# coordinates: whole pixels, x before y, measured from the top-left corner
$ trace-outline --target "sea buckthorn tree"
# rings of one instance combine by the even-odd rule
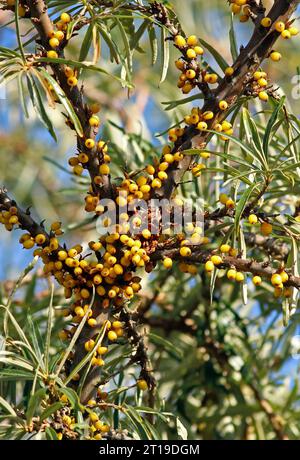
[[[296,102],[299,96],[297,0],[229,0],[179,2],[127,0],[1,0],[0,63],[1,89],[1,129],[0,214],[2,250],[0,380],[0,436],[6,439],[98,440],[108,439],[299,439],[297,365],[299,340],[297,307],[300,284],[298,269],[299,222],[300,127]]]

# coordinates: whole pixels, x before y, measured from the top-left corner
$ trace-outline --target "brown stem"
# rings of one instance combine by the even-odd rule
[[[276,273],[276,269],[270,266],[269,261],[263,262],[259,262],[249,259],[243,259],[241,258],[224,255],[222,264],[217,267],[220,268],[234,268],[239,271],[261,276],[267,279],[271,279],[272,275]],[[198,263],[203,264],[211,257],[211,251],[205,250],[198,247],[200,246],[191,246],[192,253],[191,256],[184,258],[180,255],[180,248],[165,249],[160,245],[155,252],[150,256],[153,261],[163,260],[166,256],[174,260],[180,260],[189,263]],[[291,286],[300,289],[300,277],[297,277],[290,274],[289,279],[285,284],[285,286]]]

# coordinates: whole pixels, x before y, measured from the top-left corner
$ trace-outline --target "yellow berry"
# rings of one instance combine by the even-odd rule
[[[260,71],[256,71],[255,73],[254,71],[253,77],[256,81],[257,80],[261,78],[262,76],[262,72]]]
[[[34,247],[34,243],[35,244],[33,239],[27,239],[27,240],[23,242],[23,247],[26,249],[30,249]]]
[[[282,32],[285,30],[285,26],[284,22],[280,21],[277,21],[275,24],[275,29],[276,31],[281,33]]]
[[[97,324],[97,320],[93,318],[89,318],[91,319],[88,319],[88,325],[91,327],[95,327]]]
[[[68,256],[67,252],[63,250],[60,250],[57,255],[58,255],[58,259],[61,261],[64,261]]]
[[[206,74],[204,78],[205,82],[212,84],[216,83],[218,79],[218,76],[215,74]]]
[[[99,419],[99,417],[97,413],[93,412],[92,411],[89,415],[90,420],[94,423],[98,421]]]
[[[104,175],[108,175],[110,173],[110,169],[108,165],[104,164],[100,165],[99,169],[99,173]]]
[[[94,114],[98,113],[101,109],[101,107],[99,103],[94,102],[94,103],[91,104],[90,107],[91,112]]]
[[[16,215],[14,215],[10,217],[8,223],[9,224],[10,224],[14,225],[19,223],[18,218]]]
[[[67,84],[72,87],[76,86],[78,82],[77,78],[74,76],[70,77],[67,80]]]
[[[271,18],[267,17],[264,17],[261,21],[260,23],[262,26],[267,28],[271,26],[272,22]]]
[[[75,167],[74,165],[73,172],[74,174],[80,176],[83,172],[83,167],[80,165],[76,165]]]
[[[83,317],[85,313],[83,308],[79,306],[75,308],[74,311],[77,317],[78,316],[82,318]]]
[[[219,200],[220,202],[225,205],[229,198],[226,194],[222,193],[221,195],[220,193]]]
[[[142,391],[146,391],[148,389],[148,385],[146,381],[143,379],[141,379],[137,381],[137,385],[140,390]]]
[[[155,169],[152,165],[148,165],[146,168],[147,173],[151,175],[153,175],[155,173]]]
[[[197,125],[197,129],[201,131],[203,131],[207,130],[208,126],[207,123],[202,121],[203,122],[199,122]]]
[[[262,280],[260,276],[254,276],[252,282],[253,280],[253,284],[256,286],[260,285],[262,282]]]
[[[241,15],[239,21],[240,19],[240,22],[244,23],[248,21],[249,20],[249,16],[245,14],[246,15]]]
[[[189,257],[191,254],[191,249],[187,247],[184,246],[180,248],[180,255],[183,257]]]
[[[260,91],[258,95],[260,100],[264,101],[264,102],[268,101],[269,97],[267,93],[268,92],[262,91]]]
[[[193,69],[189,69],[188,71],[187,69],[186,75],[188,79],[194,79],[196,77],[196,73]]]
[[[145,239],[149,239],[151,238],[151,234],[150,230],[146,229],[143,229],[142,231],[142,235]]]
[[[281,277],[282,283],[284,283],[288,281],[289,277],[289,275],[284,271],[283,271],[279,273],[280,277]]]
[[[235,269],[231,269],[229,270],[228,270],[227,274],[227,278],[230,280],[235,280],[237,275],[237,273]]]
[[[95,115],[91,116],[93,117],[90,117],[89,121],[89,125],[92,127],[98,127],[100,123],[99,117]]]
[[[193,89],[193,85],[189,82],[187,82],[187,84],[186,82],[182,88],[182,92],[185,94],[187,94]],[[177,136],[173,136],[171,137],[171,136],[169,137],[171,142],[176,142],[177,138]]]
[[[234,3],[234,4],[231,5],[231,10],[233,14],[237,14],[240,13],[241,9],[241,6],[238,5]]]
[[[57,59],[58,57],[58,56],[57,52],[53,50],[49,50],[48,52],[47,50],[47,57],[51,59]]]
[[[291,38],[291,34],[289,30],[283,30],[281,33],[281,37],[285,39],[289,39]]]
[[[60,18],[63,23],[69,23],[71,20],[71,18],[69,14],[64,12],[64,13],[61,14]]]
[[[78,160],[82,163],[84,164],[88,162],[89,160],[89,159],[88,155],[84,153],[80,153],[78,156]]]
[[[211,111],[207,111],[203,113],[203,119],[206,120],[210,120],[214,118],[214,113]]]
[[[59,41],[60,43],[64,38],[64,34],[63,32],[59,30],[60,31],[56,31],[54,37],[55,35],[55,39],[56,37]]]
[[[93,339],[89,339],[91,340],[86,341],[84,345],[85,350],[88,352],[89,352],[94,348],[95,344],[94,340]]]
[[[173,263],[172,259],[168,257],[166,257],[165,259],[164,257],[163,264],[166,269],[170,269],[172,267]]]
[[[214,269],[214,265],[212,261],[207,261],[205,264],[205,271],[209,273],[213,271]]]
[[[107,353],[108,349],[108,348],[104,346],[100,346],[97,348],[97,352],[99,355],[103,355]]]
[[[227,208],[231,209],[233,208],[235,203],[234,202],[230,197],[226,202],[226,204],[225,204]]]
[[[226,132],[227,131],[232,128],[231,122],[230,124],[229,122],[225,120],[223,121],[222,122],[222,130]]]
[[[261,233],[266,236],[270,235],[272,232],[273,227],[272,226],[270,223],[264,222],[261,225]]]
[[[206,159],[210,158],[210,153],[208,152],[201,152],[200,155],[202,158]]]
[[[229,253],[231,247],[229,246],[231,245],[226,244],[222,244],[220,247],[220,251],[223,253]]]
[[[223,100],[219,102],[219,106],[220,110],[226,110],[228,107],[228,103],[224,100]]]
[[[267,86],[268,83],[266,79],[264,78],[259,78],[261,79],[257,80],[257,82],[260,87],[264,87]]]
[[[163,171],[159,171],[157,175],[160,180],[166,180],[168,177],[167,173]]]
[[[90,293],[89,290],[84,288],[85,289],[81,289],[80,294],[83,299],[88,299],[90,297]]]
[[[298,34],[299,32],[298,28],[294,27],[289,27],[288,30],[289,31],[291,36],[294,36]]]
[[[161,188],[162,184],[160,180],[161,179],[156,178],[154,179],[153,180],[151,184],[152,188]]]
[[[229,252],[229,255],[233,257],[236,257],[238,253],[238,250],[235,248],[231,248]]]
[[[111,331],[108,332],[107,336],[109,341],[116,341],[118,337],[116,333],[116,332],[111,330]]]
[[[221,257],[217,255],[213,255],[210,260],[211,260],[212,263],[216,266],[220,265],[223,261]]]
[[[272,51],[270,55],[270,57],[274,62],[278,62],[281,58],[282,57],[280,53],[275,51]]]
[[[186,54],[187,58],[191,59],[195,59],[197,55],[194,49],[190,48],[186,51]]]
[[[232,76],[234,72],[234,69],[231,67],[227,67],[225,70],[225,75],[228,77]]]
[[[40,245],[44,244],[46,240],[46,236],[43,234],[38,234],[37,236],[36,234],[35,240],[36,244]]]
[[[187,44],[190,46],[195,46],[198,42],[198,40],[196,36],[194,35],[192,35],[188,37],[187,40]]]
[[[59,41],[57,38],[54,37],[49,40],[49,45],[52,47],[50,48],[54,48],[58,47],[60,42]]]
[[[252,225],[256,224],[258,221],[258,219],[256,215],[254,214],[250,214],[248,218],[248,222]]]
[[[195,45],[194,50],[197,55],[203,55],[204,53],[204,51],[202,47],[200,46],[196,46]]]
[[[168,153],[167,152],[164,156],[164,160],[169,164],[173,163],[174,161],[174,156],[172,154]]]
[[[281,285],[282,283],[282,279],[280,275],[281,274],[273,274],[271,278],[271,281],[272,285],[277,287]]]
[[[86,138],[85,145],[88,149],[90,149],[94,148],[95,144],[95,141],[92,139],[88,138],[87,140]]]
[[[186,42],[185,38],[180,35],[177,35],[174,40],[175,45],[179,47],[180,48],[184,48],[182,47],[186,46]]]
[[[236,275],[236,281],[239,282],[243,282],[245,278],[243,273],[241,272],[237,272]]]
[[[87,405],[93,407],[91,406],[95,406],[97,404],[95,399],[90,399],[89,401],[88,399]]]
[[[176,62],[175,60],[175,65],[177,69],[182,70],[184,69],[185,65],[183,61],[179,60],[177,60]]]

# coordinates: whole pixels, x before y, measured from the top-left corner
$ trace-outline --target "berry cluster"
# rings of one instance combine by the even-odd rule
[[[204,52],[203,48],[199,45],[197,37],[195,35],[191,35],[187,39],[180,35],[176,35],[174,39],[174,43],[177,48],[182,52],[182,59],[176,61],[175,65],[181,72],[178,83],[178,87],[181,89],[184,94],[188,94],[197,84],[201,79],[200,67],[196,57],[202,56]]]
[[[230,0],[232,13],[235,15],[239,14],[240,16],[240,22],[247,22],[251,16],[251,10],[249,6],[248,4],[247,6],[248,1],[246,0]]]
[[[48,43],[50,49],[47,52],[47,57],[53,59],[55,59],[59,57],[59,55],[58,51],[60,47],[65,39],[65,31],[67,30],[68,24],[71,20],[71,18],[69,14],[65,12],[61,14],[60,19],[55,25],[56,30],[53,29],[49,34],[49,38]],[[75,85],[71,85],[69,86],[73,86]]]

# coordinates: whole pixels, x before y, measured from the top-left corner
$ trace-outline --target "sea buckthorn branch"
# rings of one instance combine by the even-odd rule
[[[0,189],[0,222],[10,231],[18,227],[28,232],[19,239],[25,249],[31,249],[37,244],[38,248],[33,252],[42,258],[44,265],[44,275],[52,274],[60,284],[64,286],[66,299],[71,297],[73,288],[81,286],[81,292],[86,300],[80,301],[78,295],[73,310],[68,311],[68,316],[72,313],[73,329],[64,329],[60,334],[61,339],[65,340],[74,334],[76,326],[83,316],[88,306],[86,302],[90,296],[89,289],[91,281],[88,281],[84,272],[89,265],[84,258],[76,261],[74,257],[80,249],[71,248],[68,252],[65,246],[59,245],[56,236],[60,232],[60,226],[56,225],[54,229],[47,233],[42,223],[38,224],[30,215],[29,211],[25,212],[18,207],[15,201],[10,199],[4,189]],[[103,309],[103,301],[100,295],[96,295],[91,314],[78,339],[75,345],[73,360],[66,363],[65,370],[68,375],[85,356],[90,347],[95,343],[92,338],[100,330],[104,323],[109,323],[108,318],[110,311],[108,303]],[[99,381],[99,369],[104,363],[102,357],[98,357],[99,365],[94,364],[86,379],[82,392],[82,400],[85,404],[98,392],[95,383]],[[123,335],[122,322],[114,321],[111,326],[112,330],[107,332],[108,339],[112,342],[118,338],[117,334]],[[99,356],[107,352],[107,347],[103,346]],[[94,280],[99,275],[92,270],[91,276]],[[79,376],[77,374],[71,384],[75,386]]]
[[[14,200],[10,199],[5,189],[0,187],[0,211],[8,212],[12,209],[12,213],[11,217],[16,216],[12,219],[11,224],[8,220],[6,227],[8,231],[12,230],[14,224],[18,224],[20,228],[29,232],[32,237],[36,237],[38,234],[42,234],[46,237],[46,241],[50,239],[50,235],[46,231],[42,223],[38,224],[30,215],[30,210],[24,211],[19,208]]]
[[[105,157],[102,152],[105,144],[102,140],[102,145],[96,144],[95,139],[100,124],[99,119],[93,112],[93,108],[91,108],[84,102],[82,89],[80,89],[77,83],[76,73],[72,68],[62,64],[48,62],[58,82],[70,101],[83,129],[83,137],[77,136],[77,144],[78,150],[82,156],[81,166],[78,161],[74,166],[74,173],[80,175],[85,167],[88,171],[91,178],[91,183],[94,194],[100,197],[100,191],[102,198],[111,197],[112,193],[112,186],[110,180],[110,175],[101,173],[101,165],[105,165],[105,171],[110,168],[105,164]],[[31,21],[38,31],[40,38],[40,43],[45,50],[48,58],[55,58],[59,57],[64,58],[64,49],[68,42],[64,38],[64,32],[67,28],[67,24],[71,19],[67,13],[63,13],[59,28],[57,32],[54,31],[54,26],[47,12],[47,4],[42,0],[26,0],[27,4],[30,9]],[[61,34],[62,39],[56,38],[57,34]]]
[[[165,258],[176,260],[180,260],[187,263],[194,263],[205,264],[206,271],[209,273],[213,271],[214,266],[220,269],[224,269],[226,268],[233,269],[237,272],[247,273],[251,273],[256,276],[262,277],[266,279],[270,279],[275,287],[273,275],[283,272],[282,269],[277,270],[271,266],[269,261],[259,262],[253,260],[241,258],[237,256],[232,256],[224,254],[221,256],[216,255],[215,258],[211,251],[205,250],[196,246],[190,246],[191,251],[188,257],[184,257],[179,248],[166,249],[159,244],[156,250],[151,256],[151,260],[156,261],[162,260]],[[300,290],[300,278],[284,271],[285,275],[284,276],[284,286],[289,287],[294,287]]]
[[[202,113],[213,113],[213,118],[206,121],[206,128],[210,128],[214,129],[220,122],[226,118],[227,110],[222,110],[219,106],[220,102],[225,101],[229,109],[237,100],[238,97],[243,95],[245,89],[264,59],[269,56],[275,43],[281,34],[274,28],[274,24],[279,21],[286,24],[295,10],[299,0],[276,0],[268,14],[271,22],[268,28],[263,26],[260,22],[256,24],[251,38],[246,46],[241,48],[240,53],[235,62],[230,69],[230,73],[223,78],[216,89],[212,91],[212,96],[204,100],[204,104],[201,110]],[[185,158],[178,163],[172,164],[168,171],[168,178],[163,182],[162,186],[154,191],[155,196],[162,198],[169,198],[180,183],[184,174],[190,167],[193,160],[191,155],[183,157]],[[195,147],[200,148],[204,148],[211,136],[210,132],[201,131],[193,125],[184,127],[183,133],[174,143],[172,153],[183,151]],[[185,50],[187,41],[183,38],[181,49]],[[172,39],[176,42],[176,36],[171,36]],[[260,93],[263,93],[260,87]]]

